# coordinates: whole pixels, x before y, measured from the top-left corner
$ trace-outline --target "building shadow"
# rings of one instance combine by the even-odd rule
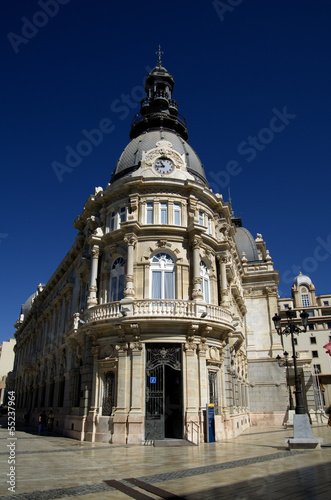
[[[270,474],[263,476],[262,470],[260,477],[255,477],[251,479],[237,482],[233,484],[212,488],[181,497],[186,500],[254,500],[258,499],[279,500],[283,499],[296,500],[330,500],[331,496],[331,462],[327,462],[316,466],[305,467],[291,471],[275,474]],[[297,458],[299,463],[300,457]]]

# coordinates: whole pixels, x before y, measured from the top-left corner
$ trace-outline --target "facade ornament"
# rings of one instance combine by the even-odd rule
[[[202,354],[206,354],[206,353],[208,349],[208,345],[206,343],[206,337],[202,336],[200,340],[200,342],[197,347],[198,352]]]
[[[200,249],[202,242],[202,238],[197,236],[194,236],[190,241],[190,245],[191,245],[193,249]]]
[[[185,351],[190,351],[192,352],[196,350],[197,348],[196,344],[194,342],[195,336],[197,333],[199,329],[199,325],[195,324],[191,324],[189,328],[188,332],[184,346]]]
[[[126,342],[121,342],[120,344],[116,344],[115,346],[116,352],[117,350],[118,355],[122,355],[126,353],[127,352],[129,348],[129,344]]]
[[[124,242],[129,246],[135,247],[138,240],[135,234],[131,233],[124,236]]]
[[[156,244],[157,247],[162,248],[168,247],[170,248],[172,246],[170,242],[169,244],[168,241],[164,239],[160,240],[158,240]]]
[[[173,149],[172,143],[165,140],[161,140],[156,143],[156,147],[146,152],[143,151],[142,158],[142,163],[148,167],[152,167],[157,159],[165,156],[173,161],[175,168],[180,169],[185,166],[185,155],[182,155]]]

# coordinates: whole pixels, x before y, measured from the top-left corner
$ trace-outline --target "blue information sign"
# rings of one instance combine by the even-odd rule
[[[206,417],[207,437],[207,442],[212,443],[210,442],[215,442],[215,412],[214,405],[212,404],[207,404],[206,409]]]
[[[150,377],[150,384],[156,384],[156,377]]]

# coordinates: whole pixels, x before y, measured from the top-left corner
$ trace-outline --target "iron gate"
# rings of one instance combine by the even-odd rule
[[[146,440],[162,439],[167,438],[182,438],[183,431],[182,426],[182,392],[181,369],[181,347],[177,344],[150,344],[146,346]]]

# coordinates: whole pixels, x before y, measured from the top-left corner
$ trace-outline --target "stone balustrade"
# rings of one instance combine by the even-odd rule
[[[198,319],[202,317],[208,320],[225,322],[231,324],[232,320],[231,313],[226,309],[222,307],[210,304],[202,305],[194,301],[176,300],[166,300],[151,299],[147,300],[134,300],[132,304],[132,311],[125,312],[125,315],[121,313],[121,306],[120,302],[115,302],[102,304],[89,308],[85,314],[85,319],[86,323],[96,322],[101,322],[125,316],[138,319],[140,317],[167,317],[177,319]]]

